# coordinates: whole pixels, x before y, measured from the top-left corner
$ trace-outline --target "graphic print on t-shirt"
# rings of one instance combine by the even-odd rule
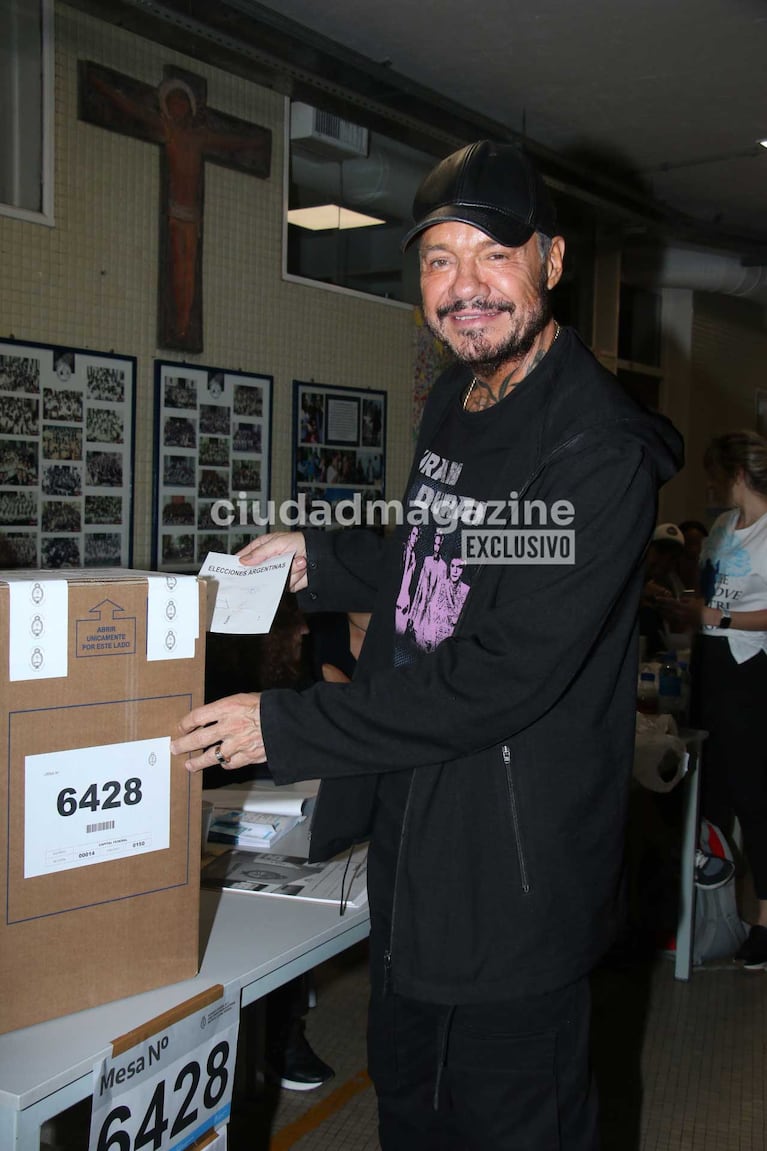
[[[734,509],[719,515],[704,543],[701,555],[700,586],[705,603],[712,608],[731,613],[761,612],[767,609],[767,513],[745,528],[738,528],[739,511]],[[724,630],[714,626],[706,631],[716,637],[726,637],[732,655],[737,663],[742,663],[761,652],[767,652],[767,630],[750,630],[734,627]]]
[[[469,584],[464,578],[464,563],[460,556],[451,554],[450,539],[433,524],[411,527],[404,551],[402,582],[396,604],[395,627],[396,634],[408,636],[420,650],[433,650],[443,639],[452,634],[469,591]],[[419,541],[421,537],[430,543],[429,554],[424,555],[419,564]]]
[[[478,525],[484,518],[485,504],[461,492],[462,463],[427,450],[420,460],[418,477],[409,490],[407,506],[411,521],[403,549],[401,581],[395,608],[395,665],[410,663],[417,653],[433,651],[442,641],[452,635],[469,593],[471,573],[461,556],[461,526]]]
[[[727,588],[728,581],[748,576],[752,570],[752,561],[748,550],[735,536],[732,531],[732,524],[727,519],[723,522],[717,521],[704,545],[703,557],[704,561],[700,570],[701,591],[705,602],[708,606],[725,607],[728,601]]]

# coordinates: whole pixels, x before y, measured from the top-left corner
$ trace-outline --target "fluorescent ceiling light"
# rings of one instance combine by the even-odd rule
[[[302,209],[288,210],[288,223],[311,230],[344,229],[351,229],[385,224],[385,220],[349,210],[333,203]]]
[[[759,144],[764,147],[767,148],[767,138],[758,141]]]

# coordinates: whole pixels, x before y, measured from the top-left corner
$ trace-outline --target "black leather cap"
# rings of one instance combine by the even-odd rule
[[[419,234],[433,225],[445,222],[461,222],[476,227],[505,247],[520,247],[537,231],[549,237],[556,235],[556,213],[546,185],[528,157],[513,145],[481,141],[467,146],[444,159],[424,178],[416,194],[413,205],[414,224],[402,242],[403,252]]]

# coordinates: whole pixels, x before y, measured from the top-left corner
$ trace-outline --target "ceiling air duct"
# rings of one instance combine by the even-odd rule
[[[628,283],[651,289],[678,288],[747,297],[762,296],[767,300],[767,266],[745,266],[737,255],[723,252],[687,247],[675,246],[655,249],[645,248],[625,249],[622,258],[622,278]]]

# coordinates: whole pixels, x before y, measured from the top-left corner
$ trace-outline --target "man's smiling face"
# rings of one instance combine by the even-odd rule
[[[559,237],[553,238],[549,254],[542,260],[536,236],[518,248],[505,247],[474,226],[457,222],[446,222],[429,227],[423,234],[419,248],[422,298],[426,321],[435,335],[449,346],[458,359],[478,370],[489,367],[493,370],[526,354],[551,317],[547,294],[561,276],[564,241]]]

